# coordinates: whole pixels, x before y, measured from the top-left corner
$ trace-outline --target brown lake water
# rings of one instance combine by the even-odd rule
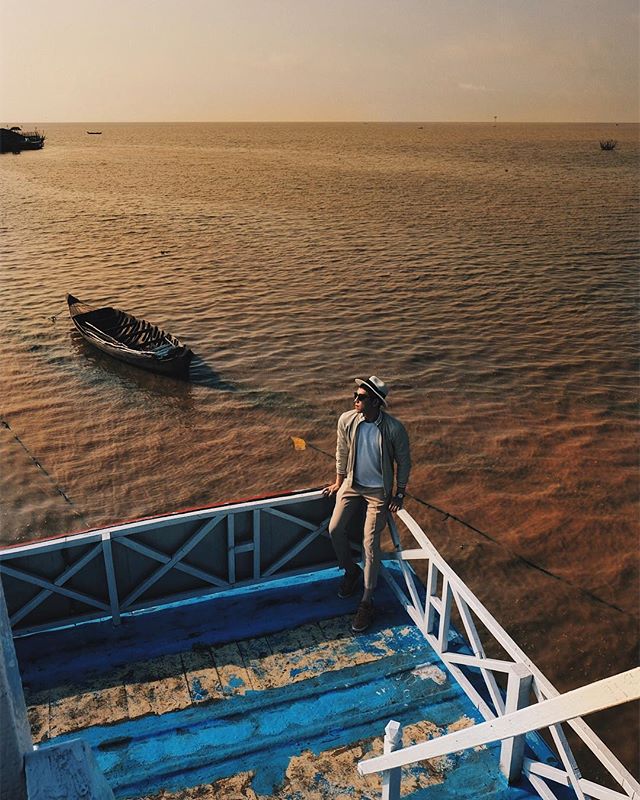
[[[479,534],[410,499],[407,505],[439,548],[558,688],[568,688],[635,665],[638,645],[638,256],[640,148],[637,125],[324,124],[47,125],[45,150],[0,157],[1,209],[2,358],[0,543],[4,544],[205,504],[321,485],[333,478],[333,462],[315,449],[293,450],[291,435],[332,452],[337,415],[349,407],[354,376],[380,375],[390,386],[390,411],[406,422],[415,464],[409,488],[412,494],[470,523]],[[76,334],[66,312],[66,291],[95,304],[113,304],[165,327],[196,353],[189,384],[147,374],[94,352]],[[631,766],[637,755],[637,709],[628,709],[593,721],[606,742]],[[615,151],[601,152],[598,141],[617,138]]]

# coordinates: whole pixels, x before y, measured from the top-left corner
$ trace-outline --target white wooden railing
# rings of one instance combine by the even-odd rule
[[[327,528],[331,505],[319,490],[305,492],[168,515],[41,542],[0,549],[0,567],[14,635],[23,635],[92,619],[110,618],[117,624],[121,615],[164,603],[318,569],[334,563]],[[533,703],[541,705],[560,696],[557,690],[523,652],[437,551],[419,525],[405,510],[396,515],[416,542],[416,549],[402,550],[395,520],[389,523],[403,580],[396,579],[397,570],[383,570],[383,574],[411,618],[486,721],[505,719]],[[509,729],[501,736],[501,769],[512,782],[523,772],[543,800],[554,800],[553,784],[571,788],[578,800],[640,800],[640,785],[580,717],[541,722],[539,726],[549,731],[556,750],[559,767],[524,757],[523,733]],[[562,728],[567,723],[621,787],[614,791],[583,778]],[[475,621],[481,623],[508,657],[488,658]],[[408,563],[419,559],[428,561],[426,586],[421,585]],[[385,753],[401,746],[399,729],[391,725]],[[385,792],[395,791],[397,776],[385,768]],[[460,620],[457,631],[450,620],[455,610]],[[506,679],[506,692],[496,677]],[[52,609],[47,601],[52,597],[57,601]]]
[[[421,743],[400,749],[401,737],[399,722],[391,721],[385,731],[385,748],[384,755],[360,762],[358,768],[361,775],[379,772],[388,774],[385,784],[395,789],[387,794],[389,799],[399,798],[400,778],[400,767],[498,741],[522,740],[524,735],[552,725],[640,698],[640,667],[568,692],[554,698],[492,720]],[[581,779],[580,784],[585,796],[604,798],[625,796]],[[626,796],[638,797],[632,786],[625,786],[631,793]]]
[[[0,572],[14,635],[32,634],[75,623],[111,618],[117,626],[123,614],[241,586],[265,582],[336,565],[327,529],[332,504],[319,490],[310,490],[155,517],[31,543],[0,548]]]
[[[403,587],[388,569],[384,571],[385,577],[411,618],[443,661],[451,674],[487,721],[500,720],[503,724],[490,729],[499,733],[491,741],[501,740],[500,766],[507,779],[514,783],[523,773],[543,800],[557,800],[552,784],[571,788],[577,800],[613,800],[640,799],[640,785],[579,715],[589,713],[589,707],[576,711],[574,706],[564,706],[556,689],[519,647],[442,557],[415,520],[404,510],[397,515],[419,546],[415,549],[402,550],[395,520],[389,522],[396,551],[393,555],[400,565],[404,581]],[[399,782],[388,774],[392,764],[396,766],[432,756],[412,757],[420,751],[410,748],[391,754],[399,745],[399,731],[388,727],[384,756],[359,763],[361,772],[383,771],[384,796],[392,800],[399,795]],[[569,725],[617,783],[621,790],[613,790],[583,778],[563,730],[564,723]],[[559,767],[524,758],[524,734],[531,731],[547,729],[555,746]],[[509,658],[499,659],[487,657],[475,620],[481,623]],[[624,702],[640,695],[640,671],[632,671],[625,680],[627,694],[615,702]],[[427,559],[428,565],[426,587],[422,587],[407,562]],[[541,711],[552,700],[551,708],[563,708],[559,716],[547,719]],[[450,619],[455,608],[464,630],[455,630]],[[506,692],[502,692],[496,676],[501,673],[507,677]],[[462,749],[452,738],[447,745],[447,754]],[[521,728],[509,726],[514,719],[525,721]],[[527,714],[522,712],[533,700],[536,708]],[[529,728],[526,721],[536,721]]]

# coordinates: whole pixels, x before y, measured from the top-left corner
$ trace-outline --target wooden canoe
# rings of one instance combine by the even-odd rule
[[[193,353],[175,337],[152,324],[111,306],[93,307],[68,293],[67,300],[71,318],[75,326],[85,340],[100,350],[117,359],[144,369],[166,375],[188,379],[189,366]]]

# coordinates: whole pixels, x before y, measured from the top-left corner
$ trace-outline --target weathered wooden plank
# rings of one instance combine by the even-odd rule
[[[320,625],[313,624],[267,636],[273,655],[264,657],[259,667],[266,673],[265,684],[270,687],[283,686],[305,680],[326,673],[380,660],[396,652],[396,648],[393,639],[407,630],[387,629],[366,636],[366,647],[361,646],[363,640],[354,637],[349,628],[351,615],[325,621]]]
[[[324,635],[326,642],[333,642],[344,638],[353,639],[353,634],[350,628],[349,617],[345,616],[338,616],[324,620],[320,620],[318,623],[320,629]]]
[[[205,647],[181,653],[188,688],[192,703],[208,702],[222,700],[225,696],[222,690],[222,686],[211,650]]]
[[[241,641],[237,643],[249,679],[250,687],[255,690],[263,690],[283,685],[274,672],[274,666],[277,661],[269,644],[267,637],[258,637]]]
[[[313,800],[352,800],[356,798],[380,798],[381,784],[380,777],[373,775],[359,775],[356,764],[364,758],[382,754],[383,746],[381,737],[368,737],[354,742],[324,750],[318,753],[307,750],[291,756],[281,782],[267,795],[254,789],[255,771],[242,771],[207,784],[203,784],[174,792],[164,790],[161,794],[146,795],[138,800],[217,800],[223,798],[238,800],[289,800],[293,798],[309,798]],[[451,761],[444,757],[402,772],[402,795],[406,796],[443,783],[451,769]],[[455,721],[445,730],[428,721],[405,726],[403,741],[410,743],[471,725],[473,721],[464,717]]]
[[[98,719],[101,724],[109,724],[126,719],[129,715],[126,692],[122,679],[122,671],[112,673],[109,677],[111,685],[105,685],[103,680],[93,680],[81,685],[58,687],[51,690],[50,697],[50,738],[63,734],[80,730],[95,724]]]
[[[32,694],[25,694],[25,698],[27,705],[27,713],[31,730],[32,739],[35,744],[45,741],[50,738],[50,691],[46,690]]]
[[[268,639],[273,655],[268,666],[270,679],[274,685],[282,686],[302,681],[318,675],[351,665],[344,660],[343,653],[347,640],[335,642],[327,639],[326,635],[316,622],[287,631],[269,635]],[[343,627],[346,627],[346,618],[341,618]]]
[[[184,708],[192,702],[180,654],[164,656],[135,664],[130,667],[125,676],[125,685],[129,716],[133,718],[149,714],[162,714]]]
[[[221,684],[222,692],[225,697],[243,694],[252,689],[251,680],[237,643],[231,643],[213,648],[212,649],[213,656]]]
[[[326,643],[326,637],[323,631],[317,623],[310,623],[292,629],[270,634],[268,638],[273,651],[282,653],[293,652],[297,650],[308,649]],[[342,623],[344,624],[345,618],[341,616]]]
[[[39,740],[99,724],[108,724],[153,713],[162,714],[199,703],[226,700],[251,690],[260,691],[281,687],[334,671],[377,661],[396,652],[394,639],[407,633],[409,628],[386,629],[358,638],[349,629],[351,614],[326,620],[322,624],[310,623],[291,630],[212,648],[204,646],[177,654],[137,662],[81,684],[67,685],[30,697],[32,727]]]

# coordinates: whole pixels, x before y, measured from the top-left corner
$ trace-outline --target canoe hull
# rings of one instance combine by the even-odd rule
[[[76,324],[76,329],[82,334],[84,339],[102,352],[120,361],[155,373],[184,379],[188,378],[192,354],[190,350],[188,357],[166,361],[160,361],[144,354],[136,355],[121,352],[107,343],[91,339],[84,335],[82,328]]]
[[[173,336],[154,325],[118,309],[110,307],[93,307],[68,294],[67,299],[71,318],[77,330],[87,342],[102,352],[120,361],[150,372],[188,380],[190,363],[193,356],[192,351]]]

